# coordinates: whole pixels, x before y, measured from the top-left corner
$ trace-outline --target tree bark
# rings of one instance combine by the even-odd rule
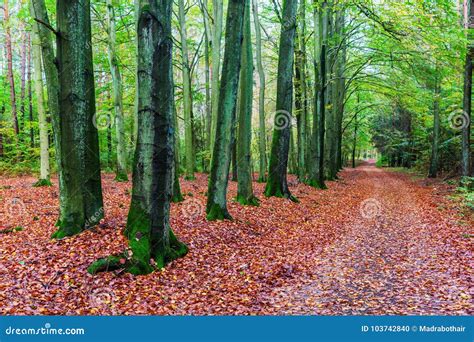
[[[63,194],[63,209],[57,224],[59,228],[52,238],[61,238],[79,233],[86,228],[96,225],[104,216],[101,183],[98,134],[95,119],[95,96],[91,38],[90,5],[89,0],[57,0],[57,22],[58,26],[57,43],[57,60],[59,83],[59,115],[60,161],[63,172],[63,179],[60,190]]]
[[[315,87],[315,102],[313,110],[313,118],[312,147],[314,151],[314,158],[312,162],[308,182],[308,184],[316,188],[325,189],[326,187],[324,180],[324,156],[325,120],[326,98],[327,85],[326,84],[326,59],[327,37],[327,2],[324,0],[319,11],[314,8],[315,34],[315,56],[319,60],[319,64],[315,64],[315,70],[317,87]]]
[[[218,110],[220,94],[219,80],[221,60],[221,45],[222,39],[223,17],[223,0],[213,0],[213,15],[214,19],[213,26],[212,42],[211,71],[211,105],[212,109],[211,126],[211,140],[210,147],[212,152],[214,147],[216,136],[217,118],[219,114]]]
[[[10,99],[12,116],[13,126],[16,135],[18,136],[19,132],[19,128],[17,112],[15,84],[13,70],[13,62],[12,45],[10,25],[8,0],[4,0],[4,4],[3,8],[4,12],[4,19],[3,23],[5,31],[5,43],[7,62],[7,77],[9,82],[10,88]]]
[[[256,47],[256,60],[259,79],[259,136],[258,140],[259,156],[259,173],[258,182],[265,182],[267,178],[266,176],[267,166],[266,143],[265,113],[265,88],[266,86],[265,73],[262,60],[262,45],[260,21],[259,18],[257,0],[252,0],[255,31]]]
[[[474,47],[474,1],[468,0],[469,5],[466,10],[469,14],[465,19],[467,23],[467,39],[468,43],[464,69],[463,105],[463,116],[462,137],[461,158],[462,176],[473,176],[473,169],[471,157],[470,139],[472,122],[471,124],[472,112],[472,77],[473,69]]]
[[[205,67],[205,103],[206,113],[205,118],[206,126],[206,145],[208,150],[211,151],[211,125],[212,117],[211,94],[210,67],[210,45],[212,38],[211,30],[209,22],[209,18],[207,0],[200,0],[200,7],[203,18],[204,25],[204,29],[205,47],[204,51]],[[205,165],[203,170],[208,170],[209,165]]]
[[[88,268],[90,273],[119,268],[124,268],[132,274],[147,274],[158,268],[162,268],[170,261],[186,254],[188,248],[177,240],[170,227],[169,217],[174,168],[174,151],[173,110],[174,104],[173,85],[171,20],[172,0],[155,1],[151,0],[139,0],[138,41],[138,133],[134,164],[132,198],[125,234],[129,241],[130,252],[98,260]]]
[[[194,160],[193,137],[192,97],[191,74],[187,41],[186,20],[185,15],[184,0],[178,0],[178,10],[179,24],[181,39],[181,49],[183,88],[183,99],[185,131],[185,178],[189,180],[195,180],[194,172],[195,166]]]
[[[116,172],[115,181],[128,181],[127,168],[126,166],[127,154],[125,143],[124,114],[123,113],[122,86],[122,79],[116,49],[116,35],[115,12],[112,0],[107,0],[106,4],[107,8],[108,38],[108,57],[110,69],[111,71],[113,92],[112,97],[114,108],[115,118],[114,122],[115,126],[117,155]]]
[[[238,184],[236,200],[241,204],[246,205],[258,205],[258,199],[253,195],[251,164],[251,141],[252,133],[251,129],[252,119],[253,83],[253,60],[251,34],[250,5],[250,1],[246,1],[245,7],[242,53],[241,60],[240,91],[238,128],[237,151],[237,176]]]
[[[288,198],[295,201],[297,199],[291,195],[287,182],[287,171],[289,150],[292,119],[293,87],[294,47],[296,28],[296,20],[297,0],[286,0],[284,3],[281,30],[279,53],[277,84],[277,89],[276,110],[271,152],[269,164],[269,170],[268,179],[265,190],[265,196],[269,197],[272,196]]]
[[[433,127],[433,134],[432,149],[431,154],[430,165],[428,177],[431,178],[436,178],[438,173],[439,163],[439,146],[440,124],[440,110],[439,106],[440,98],[440,81],[436,78],[434,88],[433,111],[433,118],[434,122]],[[436,69],[435,73],[439,72]],[[437,74],[435,77],[438,78]]]
[[[296,33],[295,66],[295,104],[297,127],[297,174],[300,182],[304,182],[305,176],[306,134],[306,116],[305,95],[306,91],[305,68],[305,53],[304,49],[305,45],[305,13],[306,2],[305,0],[301,0],[299,7],[298,29]]]
[[[40,155],[40,176],[38,181],[34,185],[51,185],[50,180],[49,149],[48,126],[44,104],[44,98],[42,82],[41,48],[37,30],[37,25],[33,24],[32,41],[32,59],[33,63],[34,85],[36,100],[36,106],[38,115],[39,133]]]
[[[27,77],[28,99],[28,115],[29,129],[30,145],[31,149],[35,147],[34,133],[33,118],[33,111],[32,88],[32,78],[31,76],[32,72],[32,68],[31,63],[32,65],[31,48],[31,36],[29,32],[27,35],[27,41],[28,55],[27,59],[28,63],[27,72]]]
[[[242,47],[243,32],[243,23],[245,4],[248,0],[229,0],[226,26],[225,45],[225,49],[217,112],[215,139],[211,165],[211,170],[208,189],[208,194],[207,207],[206,211],[208,220],[227,219],[232,219],[227,209],[227,190],[229,173],[231,149],[231,145],[233,138],[238,86],[239,79]]]

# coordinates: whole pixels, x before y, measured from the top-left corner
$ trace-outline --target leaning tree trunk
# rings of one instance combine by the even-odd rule
[[[245,10],[243,36],[243,40],[241,62],[242,65],[240,79],[240,89],[238,137],[236,141],[237,155],[237,178],[238,182],[237,195],[237,201],[244,205],[258,205],[258,199],[253,195],[251,164],[251,137],[252,133],[251,129],[252,113],[253,89],[253,60],[251,34],[250,9],[250,0],[245,3]]]
[[[40,155],[40,178],[35,184],[35,186],[40,186],[51,185],[50,178],[49,151],[48,126],[44,104],[44,100],[42,80],[41,48],[36,24],[33,25],[32,44],[32,56],[34,80],[34,86],[36,98],[36,103],[38,115],[39,133]]]
[[[133,274],[147,274],[158,268],[162,268],[170,261],[186,254],[188,248],[177,240],[170,227],[169,217],[174,168],[174,154],[173,109],[174,105],[173,86],[171,20],[172,0],[139,0],[138,37],[138,114],[138,132],[133,174],[132,200],[129,212],[125,234],[129,241],[129,252],[99,260],[92,264],[88,269],[91,273],[122,268]]]
[[[195,165],[194,161],[193,138],[192,98],[191,79],[191,67],[189,61],[187,40],[186,21],[185,15],[184,0],[178,0],[179,14],[179,24],[181,39],[181,52],[182,66],[183,88],[183,98],[185,133],[185,178],[189,180],[195,180],[194,171]]]
[[[265,73],[262,60],[262,45],[260,21],[258,14],[258,9],[257,0],[252,0],[256,42],[256,60],[259,78],[259,136],[258,140],[259,158],[259,173],[258,182],[266,182],[267,161],[266,150],[266,140],[265,117],[265,90],[266,84],[265,77]]]
[[[211,164],[211,170],[208,189],[208,194],[207,207],[206,211],[208,220],[225,219],[232,219],[227,209],[227,191],[231,151],[231,146],[233,138],[238,86],[240,69],[240,64],[243,35],[243,23],[245,4],[248,0],[229,0],[226,26],[225,43],[225,49],[218,105],[216,125],[215,139]]]
[[[57,225],[60,229],[53,234],[53,238],[61,238],[79,233],[86,228],[96,225],[104,215],[103,210],[97,125],[95,115],[95,96],[91,41],[90,0],[57,0],[57,22],[58,26],[57,45],[57,63],[59,79],[59,115],[60,129],[59,136],[61,148],[59,157],[63,174],[60,191],[64,194],[63,199],[62,211]]]
[[[279,51],[277,86],[276,112],[274,120],[274,128],[269,166],[268,180],[266,185],[265,194],[268,197],[272,196],[289,198],[293,200],[297,200],[291,194],[287,182],[287,170],[292,120],[293,85],[294,46],[296,27],[296,18],[297,0],[287,0],[284,2]]]
[[[13,62],[12,45],[10,25],[9,14],[8,0],[4,0],[4,7],[3,5],[4,12],[4,16],[3,23],[5,31],[5,43],[7,62],[7,77],[9,82],[10,88],[10,98],[13,126],[16,135],[20,134],[19,133],[19,127],[17,114],[16,99],[15,84],[13,70]]]
[[[115,116],[114,125],[115,123],[116,134],[117,150],[116,181],[128,181],[127,169],[126,167],[127,153],[125,143],[125,134],[123,109],[122,92],[122,80],[116,50],[116,32],[114,6],[113,5],[112,0],[107,0],[108,43],[108,58],[112,76],[113,100]]]

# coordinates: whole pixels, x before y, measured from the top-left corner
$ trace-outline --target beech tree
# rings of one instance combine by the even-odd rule
[[[227,209],[227,189],[231,155],[231,150],[234,133],[234,128],[235,116],[242,49],[243,31],[243,23],[245,4],[250,0],[229,0],[227,14],[225,41],[225,49],[220,87],[217,115],[214,147],[212,156],[211,167],[208,190],[208,195],[206,212],[208,220],[225,219],[230,219],[232,218]]]
[[[51,185],[50,178],[49,146],[48,126],[45,107],[42,80],[42,71],[43,69],[41,59],[41,49],[38,31],[37,24],[33,23],[32,55],[34,79],[34,86],[36,97],[36,104],[38,116],[39,132],[40,158],[40,175],[39,180],[34,184],[37,186]],[[30,10],[32,9],[30,5]]]
[[[266,180],[267,165],[266,144],[265,112],[265,96],[266,78],[262,58],[262,50],[261,25],[259,17],[257,0],[252,0],[253,13],[256,45],[256,61],[259,78],[259,100],[258,104],[259,118],[259,137],[258,141],[259,153],[259,175],[258,182],[265,182]]]
[[[291,194],[287,182],[287,170],[292,118],[293,92],[293,74],[294,52],[296,25],[296,18],[297,0],[285,0],[283,8],[283,12],[279,50],[277,89],[276,110],[269,166],[268,178],[264,194],[268,197],[272,196],[283,197],[296,200]]]
[[[115,181],[127,181],[128,179],[126,162],[127,154],[125,143],[124,115],[123,112],[122,85],[122,80],[116,48],[116,29],[114,5],[112,0],[106,0],[107,11],[108,57],[111,72],[112,82],[112,96],[115,116],[114,123],[116,129],[117,153],[116,174]]]
[[[95,96],[91,41],[90,0],[57,0],[57,63],[59,86],[59,131],[57,135],[60,147],[59,156],[59,167],[62,171],[60,184],[61,200],[60,216],[57,224],[58,230],[53,234],[53,238],[61,238],[79,233],[89,227],[96,225],[104,216],[102,196],[99,153],[98,136],[95,118]]]
[[[173,83],[171,26],[172,0],[139,0],[138,34],[138,132],[133,174],[132,200],[124,233],[129,242],[129,250],[121,254],[101,259],[92,264],[88,270],[92,273],[119,268],[124,268],[132,274],[146,274],[163,267],[169,262],[187,253],[187,247],[175,237],[170,227],[169,216],[174,170],[174,135],[173,112],[174,104]]]
[[[253,89],[253,60],[251,36],[250,5],[250,0],[245,3],[245,10],[243,30],[243,40],[241,61],[240,88],[240,93],[238,127],[238,135],[236,145],[237,160],[236,162],[238,186],[237,195],[237,201],[242,204],[247,205],[258,205],[258,200],[253,193],[251,167],[251,132]]]

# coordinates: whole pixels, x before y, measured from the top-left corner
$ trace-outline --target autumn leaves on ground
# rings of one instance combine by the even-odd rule
[[[125,273],[103,273],[93,276],[87,273],[86,267],[98,258],[122,251],[127,244],[121,233],[125,225],[131,184],[114,182],[112,175],[105,176],[104,191],[106,218],[100,226],[73,237],[57,241],[49,238],[55,230],[54,224],[57,217],[58,187],[31,188],[34,178],[26,177],[0,179],[1,212],[0,229],[14,229],[11,233],[1,234],[0,244],[0,314],[117,315],[146,314],[169,315],[245,314],[302,314],[307,315],[362,314],[430,314],[453,315],[472,314],[472,234],[472,221],[462,217],[446,196],[446,186],[440,183],[429,184],[424,180],[415,180],[407,175],[379,169],[370,163],[354,169],[345,169],[337,182],[328,182],[329,190],[321,191],[299,183],[290,176],[290,187],[301,203],[295,203],[288,200],[261,196],[264,184],[254,184],[261,201],[260,207],[242,206],[232,201],[228,204],[235,221],[206,222],[204,210],[207,176],[201,175],[194,181],[181,181],[186,200],[172,206],[171,219],[175,233],[191,248],[187,256],[173,262],[165,269],[146,276],[135,276]],[[231,181],[229,199],[236,196],[236,184]]]

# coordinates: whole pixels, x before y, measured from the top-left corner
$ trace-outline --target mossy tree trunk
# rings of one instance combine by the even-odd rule
[[[128,181],[127,168],[126,166],[127,154],[125,143],[124,114],[123,113],[122,86],[122,80],[116,48],[116,35],[115,14],[113,0],[107,0],[106,4],[107,8],[108,38],[108,56],[112,79],[113,87],[113,95],[112,93],[115,116],[114,124],[115,124],[116,141],[117,155],[116,174],[115,181]]]
[[[243,22],[245,5],[248,0],[229,0],[227,15],[225,41],[225,48],[222,73],[219,96],[216,125],[215,139],[211,164],[211,171],[209,181],[207,206],[206,210],[208,220],[225,219],[232,219],[227,209],[227,191],[231,154],[231,148],[234,132],[234,127],[236,107],[242,48],[243,32]]]
[[[266,84],[265,73],[262,60],[262,47],[261,30],[259,17],[257,0],[252,0],[253,8],[253,14],[255,31],[256,49],[256,60],[259,79],[259,131],[258,145],[259,153],[259,173],[258,182],[265,182],[266,180],[267,165],[266,146],[265,112],[265,90]]]
[[[294,47],[296,28],[296,20],[297,0],[285,0],[283,10],[279,48],[279,54],[277,84],[277,88],[276,111],[274,121],[274,127],[271,152],[269,166],[268,179],[265,190],[265,195],[268,197],[273,196],[289,198],[293,200],[297,200],[291,194],[287,182],[287,171],[289,150],[292,119],[293,86]]]
[[[251,164],[251,135],[253,88],[253,60],[251,34],[250,7],[250,1],[246,1],[245,8],[243,35],[243,40],[241,62],[242,65],[240,79],[240,91],[238,128],[237,151],[237,178],[238,182],[237,195],[237,201],[244,205],[258,205],[258,199],[253,195]]]
[[[132,199],[125,234],[129,241],[129,251],[97,261],[88,268],[91,273],[119,268],[123,268],[133,274],[147,274],[158,268],[164,267],[168,262],[186,254],[187,246],[177,240],[170,227],[169,217],[174,168],[174,135],[173,110],[174,106],[173,85],[171,19],[173,0],[139,0],[138,37],[138,123],[138,132],[133,174]]]
[[[59,228],[53,235],[54,238],[61,238],[79,233],[86,228],[97,224],[104,215],[102,198],[98,136],[95,118],[95,96],[92,57],[90,10],[90,0],[57,0],[57,23],[58,27],[57,42],[57,62],[59,81],[59,128],[60,160],[63,178],[60,184],[60,190],[63,194],[60,217],[57,224]]]

